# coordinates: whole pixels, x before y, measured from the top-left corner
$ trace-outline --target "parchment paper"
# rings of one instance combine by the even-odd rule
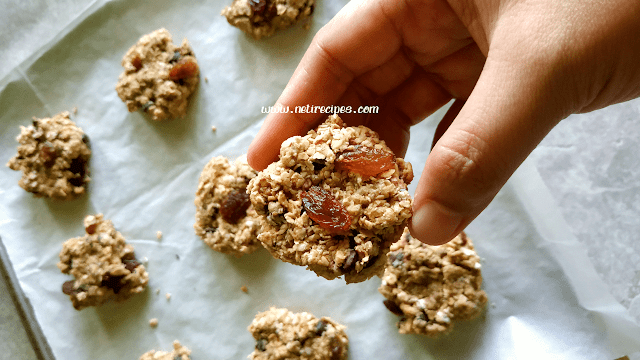
[[[395,325],[397,318],[383,307],[377,278],[358,284],[345,285],[342,280],[327,281],[304,269],[275,260],[263,250],[238,259],[211,251],[193,232],[195,209],[193,202],[200,170],[212,156],[223,155],[233,158],[243,154],[264,117],[260,107],[274,104],[315,32],[335,14],[346,1],[319,0],[309,31],[299,26],[262,41],[254,41],[226,23],[218,13],[227,3],[223,1],[198,2],[140,1],[91,2],[72,22],[0,80],[0,159],[8,160],[15,152],[18,125],[28,125],[32,116],[50,116],[77,106],[79,112],[72,118],[91,138],[92,148],[90,193],[78,200],[63,202],[34,198],[16,185],[21,174],[4,167],[0,170],[0,232],[21,286],[34,307],[36,317],[57,359],[134,359],[150,349],[169,349],[175,338],[193,350],[193,359],[244,359],[256,345],[246,329],[255,314],[274,306],[330,317],[348,326],[351,359],[611,359],[640,350],[640,329],[601,280],[589,258],[566,224],[533,165],[526,162],[483,214],[467,228],[483,261],[484,287],[490,298],[486,313],[477,320],[457,324],[452,335],[436,340],[414,335],[398,335]],[[83,233],[82,220],[85,215],[102,211],[134,246],[139,258],[148,258],[149,289],[126,302],[76,311],[61,290],[61,284],[70,278],[55,268],[62,242]],[[165,26],[179,42],[184,36],[191,42],[201,67],[201,84],[192,99],[187,118],[155,124],[140,113],[129,113],[114,91],[122,55],[140,36]],[[414,129],[407,159],[413,163],[417,180],[436,125],[443,112],[439,111]],[[157,329],[147,325],[150,318],[159,318]],[[159,229],[164,234],[160,241],[154,236]],[[239,290],[245,284],[249,293]]]

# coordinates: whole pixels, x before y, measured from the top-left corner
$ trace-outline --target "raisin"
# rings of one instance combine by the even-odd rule
[[[325,331],[327,327],[327,322],[323,321],[325,320],[319,320],[315,328],[315,332],[317,336],[321,336]]]
[[[404,314],[401,309],[396,303],[392,301],[387,299],[383,303],[389,311],[396,315],[400,316],[404,315]]]
[[[198,66],[196,62],[190,59],[186,58],[182,58],[174,65],[169,74],[169,78],[174,81],[177,81],[197,75],[198,71]]]
[[[131,63],[137,71],[141,69],[142,67],[142,61],[140,57],[138,56],[137,56],[132,59]]]
[[[102,277],[101,286],[103,286],[112,289],[115,294],[118,294],[121,289],[126,285],[120,282],[126,276],[122,275],[116,276],[111,276],[113,275],[106,273],[108,274],[103,275]]]
[[[56,149],[52,143],[48,141],[46,141],[42,146],[40,150],[40,156],[42,159],[45,166],[49,167],[53,166],[58,155]]]
[[[246,212],[250,205],[249,195],[244,191],[236,189],[233,189],[222,203],[220,209],[220,213],[223,219],[227,222],[233,224],[237,223],[241,219],[246,215]]]
[[[97,228],[97,224],[95,223],[88,225],[85,229],[87,233],[88,234],[90,235],[95,234]]]
[[[327,230],[334,231],[345,231],[351,226],[351,217],[342,203],[336,200],[329,191],[317,186],[313,186],[307,191],[302,191],[300,195],[304,209],[308,212],[310,218],[321,227]]]
[[[364,176],[375,176],[387,170],[394,168],[394,154],[376,148],[372,148],[360,145],[356,145],[352,150],[346,150],[341,152],[335,163],[336,170],[340,171],[345,170],[358,173]]]

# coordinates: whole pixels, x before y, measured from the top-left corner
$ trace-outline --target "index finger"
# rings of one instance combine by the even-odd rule
[[[334,105],[341,97],[356,77],[379,66],[389,60],[400,48],[401,38],[390,18],[389,12],[394,10],[383,7],[383,1],[351,1],[327,24],[316,34],[312,42],[275,105],[290,109],[289,113],[269,113],[263,125],[251,144],[248,153],[248,161],[253,168],[261,170],[277,158],[281,142],[290,137],[304,134],[322,121],[323,114],[315,113],[292,113],[296,106],[325,106]]]

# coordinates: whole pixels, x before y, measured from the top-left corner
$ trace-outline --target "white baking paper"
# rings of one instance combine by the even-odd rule
[[[169,349],[176,338],[193,351],[193,359],[243,359],[254,350],[255,342],[246,329],[255,314],[274,306],[330,317],[346,325],[350,341],[350,359],[613,359],[640,350],[640,329],[621,304],[616,301],[566,224],[533,164],[526,163],[479,218],[467,228],[483,261],[484,287],[490,299],[485,314],[474,321],[457,324],[452,335],[436,340],[414,335],[399,335],[394,324],[398,319],[383,307],[378,278],[348,286],[341,280],[327,281],[306,270],[271,258],[264,249],[238,259],[212,251],[192,232],[195,214],[194,196],[200,171],[212,156],[223,155],[234,158],[244,153],[264,117],[260,107],[274,104],[315,32],[347,2],[319,0],[309,31],[300,26],[256,42],[229,25],[219,14],[226,1],[126,1],[74,3],[74,9],[83,9],[65,25],[38,23],[53,32],[0,80],[0,159],[7,161],[14,154],[19,126],[29,124],[32,116],[42,117],[78,107],[74,120],[91,138],[93,153],[90,166],[92,179],[87,196],[68,202],[37,199],[17,186],[20,174],[3,167],[0,171],[0,234],[20,283],[35,310],[36,317],[57,359],[134,359],[150,349]],[[76,311],[60,288],[67,279],[55,266],[63,241],[83,234],[82,217],[102,212],[135,247],[138,258],[148,258],[149,286],[145,292],[123,303]],[[113,88],[121,71],[120,58],[140,36],[163,26],[179,41],[188,37],[200,63],[202,83],[192,97],[187,118],[157,123],[137,112],[129,114]],[[414,129],[408,155],[418,178],[441,111]],[[160,320],[156,329],[149,326],[151,317]],[[163,231],[162,240],[156,239],[156,231]],[[248,286],[248,294],[239,289]]]

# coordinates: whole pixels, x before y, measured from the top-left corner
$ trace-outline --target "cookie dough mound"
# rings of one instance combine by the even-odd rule
[[[65,282],[62,287],[63,293],[69,295],[75,309],[80,310],[89,306],[98,306],[110,300],[123,301],[135,294],[142,292],[148,283],[148,274],[142,264],[136,260],[133,247],[125,242],[124,238],[114,227],[111,221],[103,219],[103,214],[85,216],[84,223],[86,233],[84,236],[70,239],[63,244],[63,248],[59,255],[61,261],[56,265],[63,273],[73,275],[76,279]]]
[[[271,307],[269,311],[257,314],[248,329],[256,340],[255,351],[247,357],[252,360],[286,360],[290,359],[309,360],[346,360],[348,355],[348,338],[345,332],[346,327],[327,317],[317,318],[308,312],[293,313],[284,308],[280,309]]]
[[[191,360],[190,356],[191,352],[187,347],[181,345],[179,341],[175,340],[173,343],[173,348],[174,348],[171,352],[151,350],[142,355],[138,360]]]
[[[388,299],[383,302],[391,312],[402,317],[397,325],[401,334],[413,333],[436,337],[452,330],[454,320],[469,320],[477,316],[482,312],[487,301],[486,293],[481,289],[482,279],[480,262],[470,238],[462,233],[448,243],[440,246],[429,246],[411,237],[406,230],[401,240],[392,245],[379,292]]]
[[[91,154],[88,136],[69,118],[70,113],[65,111],[51,118],[33,119],[32,125],[26,126],[21,126],[21,132],[17,139],[19,143],[17,153],[6,165],[13,170],[22,171],[23,175],[18,183],[22,188],[38,197],[47,197],[65,200],[72,199],[86,192],[86,185],[90,181],[88,165]]]
[[[234,0],[232,4],[224,8],[221,13],[231,25],[240,29],[249,35],[256,39],[271,36],[278,30],[287,28],[299,22],[310,18],[313,13],[315,5],[315,0]]]
[[[363,281],[383,272],[387,253],[391,244],[399,239],[411,214],[412,201],[406,187],[413,177],[411,165],[400,158],[396,158],[375,132],[365,127],[345,127],[338,115],[333,115],[323,124],[303,137],[297,136],[287,140],[281,145],[280,160],[272,164],[251,181],[248,188],[252,204],[262,218],[262,228],[258,238],[264,246],[274,257],[293,264],[305,266],[320,276],[331,279],[344,275],[347,283]],[[355,160],[355,167],[345,169],[346,156],[364,152],[384,154],[383,171],[374,175],[362,175]],[[377,162],[366,160],[365,168]]]
[[[180,47],[174,46],[170,33],[165,29],[160,29],[142,37],[138,42],[127,51],[122,61],[124,72],[120,75],[116,88],[118,95],[126,104],[129,111],[131,112],[141,109],[150,115],[152,119],[157,121],[169,118],[180,118],[185,116],[188,103],[188,98],[196,89],[199,79],[199,68],[193,50],[185,38]]]
[[[211,159],[204,168],[200,176],[195,202],[196,208],[196,221],[194,228],[197,235],[201,237],[204,242],[214,250],[239,257],[251,253],[261,246],[257,238],[260,221],[255,210],[251,206],[246,190],[249,181],[255,177],[257,173],[248,164],[245,156],[240,157],[232,164],[223,155]]]

